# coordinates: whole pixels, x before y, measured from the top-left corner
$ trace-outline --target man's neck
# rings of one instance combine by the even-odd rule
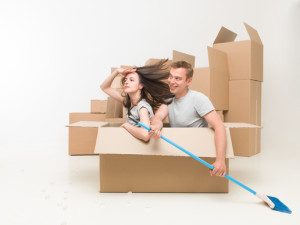
[[[189,89],[188,88],[182,92],[177,94],[176,96],[175,94],[175,99],[178,99],[183,97],[188,93]]]

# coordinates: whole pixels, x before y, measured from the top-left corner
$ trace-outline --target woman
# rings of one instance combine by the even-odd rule
[[[162,104],[169,104],[173,95],[170,93],[168,85],[165,81],[168,77],[170,73],[166,69],[166,64],[167,60],[162,60],[157,63],[149,66],[138,67],[131,69],[124,69],[120,68],[116,70],[104,80],[100,87],[104,92],[116,100],[122,102],[127,110],[126,122],[120,126],[124,128],[134,136],[144,141],[149,141],[150,137],[148,131],[138,125],[132,120],[130,120],[130,116],[148,126],[150,126],[150,121],[154,115],[153,110],[157,109]],[[123,75],[122,81],[122,85],[124,89],[125,95],[120,94],[117,90],[110,87],[114,79],[118,74]]]

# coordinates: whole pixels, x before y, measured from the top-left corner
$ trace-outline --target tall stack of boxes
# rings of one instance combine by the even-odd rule
[[[227,29],[222,27],[214,43],[213,48],[221,51],[227,54],[229,78],[229,106],[228,111],[225,112],[225,122],[242,122],[249,123],[261,126],[261,88],[263,80],[263,44],[256,30],[244,22],[247,31],[250,37],[250,40],[238,41],[234,41],[236,34]],[[260,152],[261,129],[240,128],[231,130],[232,141],[235,155],[240,156],[251,156]]]

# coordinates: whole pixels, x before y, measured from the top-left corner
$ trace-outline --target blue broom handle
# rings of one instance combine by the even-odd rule
[[[195,155],[192,153],[183,148],[167,138],[163,136],[161,136],[161,138],[169,143],[182,151],[196,160],[200,162],[212,170],[214,169],[214,166],[213,166]],[[255,195],[256,195],[256,192],[250,188],[238,181],[230,176],[226,174],[225,177],[226,178],[232,181],[243,188]],[[151,131],[151,129],[142,123],[137,121],[135,122],[139,123],[137,124],[149,131]]]

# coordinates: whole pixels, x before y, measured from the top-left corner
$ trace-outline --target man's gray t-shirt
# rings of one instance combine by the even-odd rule
[[[140,121],[139,112],[140,109],[144,107],[145,108],[149,111],[150,122],[153,116],[154,115],[153,110],[150,104],[144,99],[142,99],[139,103],[130,110],[131,115],[129,116],[136,120]],[[128,113],[127,111],[126,122],[134,126],[141,127],[137,124],[132,120],[128,118]]]
[[[193,90],[189,90],[187,94],[181,98],[177,99],[174,96],[172,103],[168,105],[168,115],[171,127],[207,127],[208,124],[204,117],[206,114],[214,110],[214,107],[208,97],[201,93]]]

